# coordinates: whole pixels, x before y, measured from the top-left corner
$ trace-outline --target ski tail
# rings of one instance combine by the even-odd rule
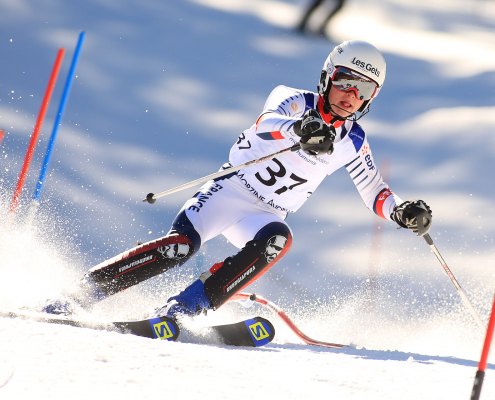
[[[224,344],[236,346],[241,346],[258,347],[263,346],[269,343],[273,340],[275,333],[275,329],[271,322],[264,318],[260,317],[257,317],[236,323],[218,326],[214,326],[211,328],[219,337]]]

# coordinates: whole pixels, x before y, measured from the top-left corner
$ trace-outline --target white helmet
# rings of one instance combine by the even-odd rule
[[[370,98],[366,100],[358,111],[364,114],[371,102],[378,94],[384,82],[386,73],[386,63],[384,58],[378,49],[374,46],[367,42],[359,40],[346,41],[335,47],[326,60],[323,67],[318,88],[319,94],[323,96],[325,104],[325,113],[330,112],[330,104],[328,104],[328,94],[332,85],[332,79],[338,67],[342,67],[347,68],[375,82],[377,86]]]

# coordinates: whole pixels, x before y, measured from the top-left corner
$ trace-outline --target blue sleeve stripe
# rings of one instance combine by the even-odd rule
[[[364,168],[355,176],[351,178],[354,180],[362,174],[365,170]]]
[[[291,124],[295,123],[295,121],[289,120],[287,121],[286,121],[281,125],[279,130],[282,131],[288,131],[292,125],[290,125],[287,129],[283,128],[286,126],[285,125],[289,124],[293,123]]]
[[[372,186],[368,191],[370,192],[374,192],[380,185],[381,187],[381,183],[379,179],[377,179]]]
[[[282,106],[279,106],[277,110],[279,110],[280,108],[281,112],[282,113],[286,116],[287,116],[287,112],[285,110]]]
[[[358,155],[356,158],[347,164],[345,165],[345,169],[346,168],[353,163],[358,159],[359,159],[360,156]]]
[[[359,164],[350,171],[349,170],[349,174],[350,174],[355,171],[358,167],[362,165],[362,162],[359,163]]]
[[[367,179],[368,179],[368,175],[366,175],[360,182],[356,184],[356,188],[358,186]]]
[[[373,178],[367,185],[360,189],[363,190],[366,188],[374,181],[378,174],[378,170],[377,170]]]

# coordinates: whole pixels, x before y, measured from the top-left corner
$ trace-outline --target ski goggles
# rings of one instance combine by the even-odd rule
[[[361,74],[344,67],[338,67],[335,71],[332,78],[332,84],[340,91],[346,92],[352,90],[356,92],[357,97],[361,100],[369,100],[373,98],[378,88],[377,83]]]

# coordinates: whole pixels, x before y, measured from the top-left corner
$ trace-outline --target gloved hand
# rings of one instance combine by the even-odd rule
[[[395,207],[390,216],[399,226],[410,229],[419,236],[424,236],[430,230],[432,223],[432,213],[430,208],[423,200],[413,200],[411,201],[407,201]]]
[[[335,128],[326,124],[322,118],[318,110],[312,109],[306,111],[302,118],[294,123],[294,132],[301,137],[300,142],[301,148],[306,154],[314,156],[329,154],[327,155],[333,154],[333,143],[335,139]]]

